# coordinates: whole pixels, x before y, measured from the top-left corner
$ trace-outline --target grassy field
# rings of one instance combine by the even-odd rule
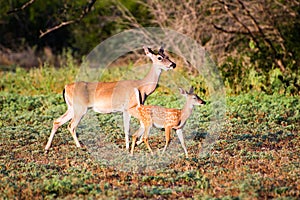
[[[94,157],[86,146],[82,148],[76,148],[72,137],[64,125],[55,136],[50,151],[45,155],[44,149],[52,127],[53,120],[65,112],[66,107],[61,94],[55,94],[66,81],[72,81],[72,73],[63,74],[63,71],[38,69],[28,72],[18,69],[14,72],[1,73],[0,116],[0,199],[47,199],[102,198],[113,197],[119,199],[130,198],[173,199],[182,197],[200,199],[222,198],[227,199],[265,199],[269,198],[286,199],[298,199],[300,195],[300,96],[287,96],[278,94],[270,95],[259,93],[249,93],[236,96],[229,96],[226,100],[227,107],[225,123],[217,141],[208,155],[200,157],[198,153],[204,140],[210,120],[209,105],[196,109],[192,117],[187,123],[186,137],[191,141],[188,146],[190,158],[184,158],[182,148],[170,163],[160,169],[136,173],[129,171],[119,170]],[[128,154],[122,150],[125,145],[123,132],[118,119],[119,114],[96,114],[100,134],[110,135],[110,142],[118,144],[123,154]],[[164,142],[163,130],[154,129],[155,134],[150,139],[150,143],[153,149],[162,149]],[[82,124],[78,129],[79,141],[83,140],[86,128]],[[135,148],[139,155],[148,154],[147,150],[143,144]],[[167,96],[163,98],[166,104],[174,99]],[[174,133],[172,143],[177,144],[177,139]],[[53,72],[61,75],[53,79]],[[76,69],[71,67],[72,72],[76,75]],[[45,78],[41,73],[48,73]],[[159,96],[165,94],[153,94]]]

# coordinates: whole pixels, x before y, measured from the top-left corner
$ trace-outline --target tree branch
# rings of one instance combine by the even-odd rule
[[[236,22],[246,29],[248,33],[258,48],[261,49],[261,48],[258,41],[253,33],[248,26],[239,19],[238,16],[237,17],[234,13],[233,14],[229,8],[228,4],[225,2],[221,0],[219,0],[219,4],[220,2],[224,7],[224,8],[229,15],[230,16],[235,20],[236,20]]]
[[[35,2],[35,0],[30,0],[24,4],[20,7],[19,8],[15,8],[7,12],[7,14],[9,14],[21,11],[23,10]]]
[[[253,23],[253,24],[255,27],[259,32],[269,47],[271,47],[271,48],[274,52],[275,54],[276,52],[276,50],[272,43],[266,36],[264,32],[257,21],[252,15],[241,0],[238,0],[239,4],[241,5],[242,9],[246,11],[247,14],[250,18]]]
[[[236,34],[249,35],[249,33],[244,31],[233,30],[229,30],[225,29],[220,26],[219,26],[214,23],[212,23],[212,24],[216,30],[226,33],[231,34]]]
[[[261,35],[266,44],[271,48],[275,55],[276,64],[280,67],[281,71],[285,71],[285,68],[281,59],[277,57],[278,52],[277,51],[271,40],[267,37],[264,31],[261,27],[258,22],[255,18],[250,12],[244,4],[245,3],[241,0],[238,0],[239,4],[241,5],[242,9],[246,11],[247,14],[250,18],[254,25]]]
[[[97,0],[90,0],[83,10],[82,11],[81,15],[76,19],[71,20],[62,22],[60,24],[50,28],[45,31],[40,30],[40,34],[39,38],[41,38],[53,31],[54,31],[63,27],[67,26],[71,24],[80,22],[91,10],[93,5],[94,5]]]
[[[45,31],[44,32],[40,31],[40,35],[39,38],[41,38],[49,33],[53,31],[61,28],[68,25],[76,22],[75,20],[71,20],[69,21],[63,22],[58,25],[48,29]]]

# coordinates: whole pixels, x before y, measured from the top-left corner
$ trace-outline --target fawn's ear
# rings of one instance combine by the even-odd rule
[[[180,93],[181,95],[186,96],[187,94],[187,93],[184,89],[180,88],[179,87]]]

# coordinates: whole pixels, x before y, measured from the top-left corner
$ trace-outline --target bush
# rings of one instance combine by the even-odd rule
[[[283,72],[278,68],[274,68],[270,70],[262,69],[257,69],[252,65],[248,65],[242,60],[245,58],[240,58],[240,59],[229,57],[225,63],[220,68],[227,91],[228,94],[235,94],[246,93],[252,91],[264,92],[268,94],[279,94],[296,95],[300,94],[300,70],[295,70],[287,69]]]

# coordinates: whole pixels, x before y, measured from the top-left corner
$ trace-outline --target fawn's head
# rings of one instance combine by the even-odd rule
[[[195,88],[191,87],[189,92],[186,91],[181,88],[179,88],[181,95],[185,96],[187,100],[186,102],[191,106],[196,105],[204,105],[207,103],[199,97],[199,96],[194,93],[194,89]]]
[[[157,66],[162,69],[166,71],[170,69],[174,69],[176,67],[176,63],[175,63],[169,59],[169,58],[164,52],[164,51],[163,47],[160,48],[157,54],[152,51],[149,47],[144,47],[145,54],[152,60],[154,66]]]

